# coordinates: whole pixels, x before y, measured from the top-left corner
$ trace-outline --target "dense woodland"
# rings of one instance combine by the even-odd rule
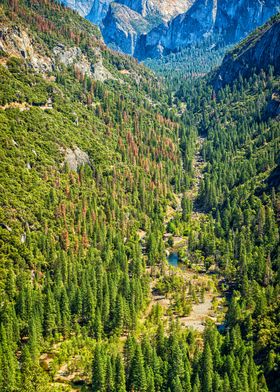
[[[207,78],[181,80],[179,76],[170,81],[169,70],[160,80],[150,71],[132,59],[110,51],[103,44],[96,28],[73,12],[52,1],[5,0],[0,9],[0,21],[8,28],[20,27],[32,35],[34,49],[48,57],[57,44],[81,48],[83,55],[91,62],[96,62],[96,48],[102,53],[102,61],[114,78],[103,82],[97,81],[74,65],[68,66],[55,62],[51,70],[39,73],[23,59],[1,50],[0,132],[1,200],[0,219],[0,391],[69,391],[72,387],[53,383],[55,365],[78,355],[83,391],[110,392],[140,391],[147,392],[240,392],[277,391],[279,383],[280,351],[280,331],[279,178],[273,174],[279,164],[279,123],[267,109],[272,94],[279,89],[279,79],[272,68],[247,80],[240,78],[230,87],[215,92]],[[175,202],[174,194],[183,194],[181,209],[169,224],[170,232],[187,236],[188,246],[181,258],[190,266],[202,263],[207,271],[213,265],[224,281],[228,309],[222,329],[210,322],[203,335],[181,327],[175,317],[168,326],[162,322],[161,308],[153,308],[149,329],[141,328],[141,319],[150,300],[151,269],[165,265],[164,222],[167,206]],[[201,153],[206,164],[195,206],[186,195],[194,180],[193,161],[198,135],[206,138]],[[86,154],[87,160],[74,171],[65,156],[77,147]],[[42,365],[41,356],[55,348],[58,354],[47,371]],[[206,218],[194,225],[191,218],[192,209],[203,212]],[[140,241],[138,231],[146,232],[144,240]],[[169,79],[169,86],[165,86],[164,77]]]

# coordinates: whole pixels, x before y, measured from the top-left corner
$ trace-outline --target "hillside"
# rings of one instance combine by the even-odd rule
[[[280,70],[280,49],[278,43],[280,40],[280,14],[276,14],[268,23],[261,27],[253,33],[240,44],[226,55],[221,66],[213,77],[213,81],[215,88],[223,87],[227,84],[232,84],[238,77],[240,75],[245,78],[252,76],[253,72],[259,73],[262,70],[268,72],[270,67],[274,68],[276,74],[279,74]],[[248,64],[254,65],[248,68]]]
[[[0,97],[1,137],[1,210],[0,214],[1,258],[0,290],[1,294],[1,364],[0,391],[11,391],[19,388],[24,391],[46,390],[46,378],[38,363],[40,355],[63,337],[70,337],[77,331],[92,338],[118,336],[131,327],[148,300],[146,295],[148,283],[137,232],[141,229],[149,233],[153,222],[161,219],[173,184],[180,190],[181,166],[177,135],[181,125],[174,120],[167,106],[167,94],[153,74],[133,60],[110,51],[105,47],[95,27],[75,13],[54,2],[5,2],[1,7],[1,93]],[[120,305],[125,318],[119,321]],[[18,357],[22,366],[22,372],[17,367]]]
[[[168,86],[151,71],[133,59],[107,48],[97,28],[73,11],[53,0],[5,0],[0,7],[0,130],[0,297],[0,390],[4,392],[71,392],[75,391],[114,392],[277,392],[279,383],[280,352],[279,339],[280,312],[279,239],[279,118],[277,102],[280,89],[279,75],[269,66],[263,71],[253,71],[255,64],[245,57],[246,67],[254,73],[251,78],[245,73],[224,88],[213,89],[213,77],[168,77]],[[190,54],[189,73],[194,70],[207,72],[216,61],[216,54],[206,55],[197,47]],[[272,39],[270,50],[277,50],[277,41]]]

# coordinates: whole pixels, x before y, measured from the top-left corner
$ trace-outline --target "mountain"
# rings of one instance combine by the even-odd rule
[[[136,43],[139,35],[146,32],[150,31],[150,25],[148,21],[139,13],[124,5],[112,3],[106,16],[103,20],[102,34],[105,42],[110,44],[112,48],[116,49],[119,51],[129,54],[133,54],[135,50]]]
[[[117,3],[123,4],[142,15],[144,17],[148,19],[152,19],[154,18],[160,20],[167,21],[177,15],[185,12],[192,4],[194,0],[170,0],[172,1],[164,0],[117,0]]]
[[[109,45],[109,46],[127,54],[134,55],[136,44],[140,36],[147,33],[156,26],[169,20],[180,13],[183,12],[191,6],[193,0],[185,1],[177,0],[169,2],[165,0],[160,2],[156,0],[135,1],[127,0],[119,0],[110,4],[108,12],[101,25],[101,29],[105,43]]]
[[[280,47],[278,44],[280,41],[280,13],[271,19],[270,21],[253,33],[240,44],[226,55],[221,66],[216,73],[214,77],[214,85],[216,89],[224,86],[227,84],[232,84],[240,75],[245,78],[252,76],[253,72],[259,73],[262,70],[268,72],[270,66],[274,67],[275,74],[280,74]]]
[[[114,2],[110,0],[88,0],[72,1],[65,0],[63,3],[79,12],[83,16],[100,26],[106,44],[117,50],[134,56],[141,60],[148,58],[155,58],[186,47],[195,44],[203,45],[209,41],[211,45],[228,45],[239,41],[256,28],[266,22],[269,18],[280,10],[280,0],[239,0],[233,3],[229,0],[190,0],[186,1],[180,0],[165,1],[151,0],[118,0]]]
[[[197,0],[187,12],[176,17],[166,24],[162,24],[156,27],[146,34],[140,35],[135,54],[136,58],[143,59],[149,57],[157,57],[169,52],[178,50],[187,46],[205,42],[210,39],[216,44],[220,42],[224,45],[231,44],[237,42],[248,34],[257,27],[267,21],[270,17],[278,12],[280,8],[280,4],[279,0],[268,0],[264,1],[254,0],[240,0],[233,3],[229,0]]]
[[[78,9],[76,5],[70,3],[71,0],[66,0],[65,4],[72,8],[77,10],[82,16],[85,16],[89,20],[95,24],[100,25],[102,21],[106,15],[108,11],[109,7],[112,2],[112,0],[89,0],[90,7],[87,9],[87,13],[85,14],[81,14]]]
[[[109,6],[114,0],[62,0],[61,3],[75,10],[82,16],[88,19],[95,24],[99,25],[108,12]]]
[[[63,3],[69,7],[76,10],[81,15],[85,17],[94,23],[100,24],[103,18],[105,17],[111,3],[116,3],[121,4],[140,14],[144,17],[149,19],[156,18],[160,21],[168,21],[173,17],[186,11],[195,0],[173,0],[169,1],[165,0],[161,1],[157,0],[115,0],[117,1],[109,0],[80,0],[76,1],[70,0],[63,0]]]
[[[105,42],[114,48],[125,53],[133,54],[134,52],[136,41],[141,34],[146,33],[156,26],[171,19],[176,16],[186,11],[192,4],[194,0],[174,0],[170,1],[146,0],[139,0],[135,1],[127,0],[118,0],[114,2],[111,0],[82,0],[78,1],[64,0],[63,4],[67,5],[92,22],[96,24],[100,25]]]

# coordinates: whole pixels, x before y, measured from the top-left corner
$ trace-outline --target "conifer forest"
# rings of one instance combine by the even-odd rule
[[[0,0],[0,377],[0,392],[276,392],[280,390],[280,112],[280,14],[275,15],[238,43],[214,46],[213,41],[190,46],[162,57],[140,61],[106,45],[97,26],[60,2],[53,0]]]

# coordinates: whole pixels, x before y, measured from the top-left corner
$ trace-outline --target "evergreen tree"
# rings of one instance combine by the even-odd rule
[[[205,392],[212,392],[213,390],[213,364],[212,355],[210,347],[208,343],[206,343],[202,359],[202,368],[201,366],[202,371],[201,375],[202,381],[202,391]]]
[[[101,343],[97,343],[94,353],[92,371],[92,390],[95,392],[105,392],[106,382],[106,364],[102,348]]]
[[[136,344],[135,351],[132,361],[130,370],[129,383],[130,389],[131,391],[140,392],[145,392],[146,390],[146,378],[144,366],[144,361],[142,353],[141,346],[138,344]]]
[[[116,391],[121,392],[126,392],[126,380],[124,366],[122,357],[118,354],[116,361],[116,368],[115,387]]]

